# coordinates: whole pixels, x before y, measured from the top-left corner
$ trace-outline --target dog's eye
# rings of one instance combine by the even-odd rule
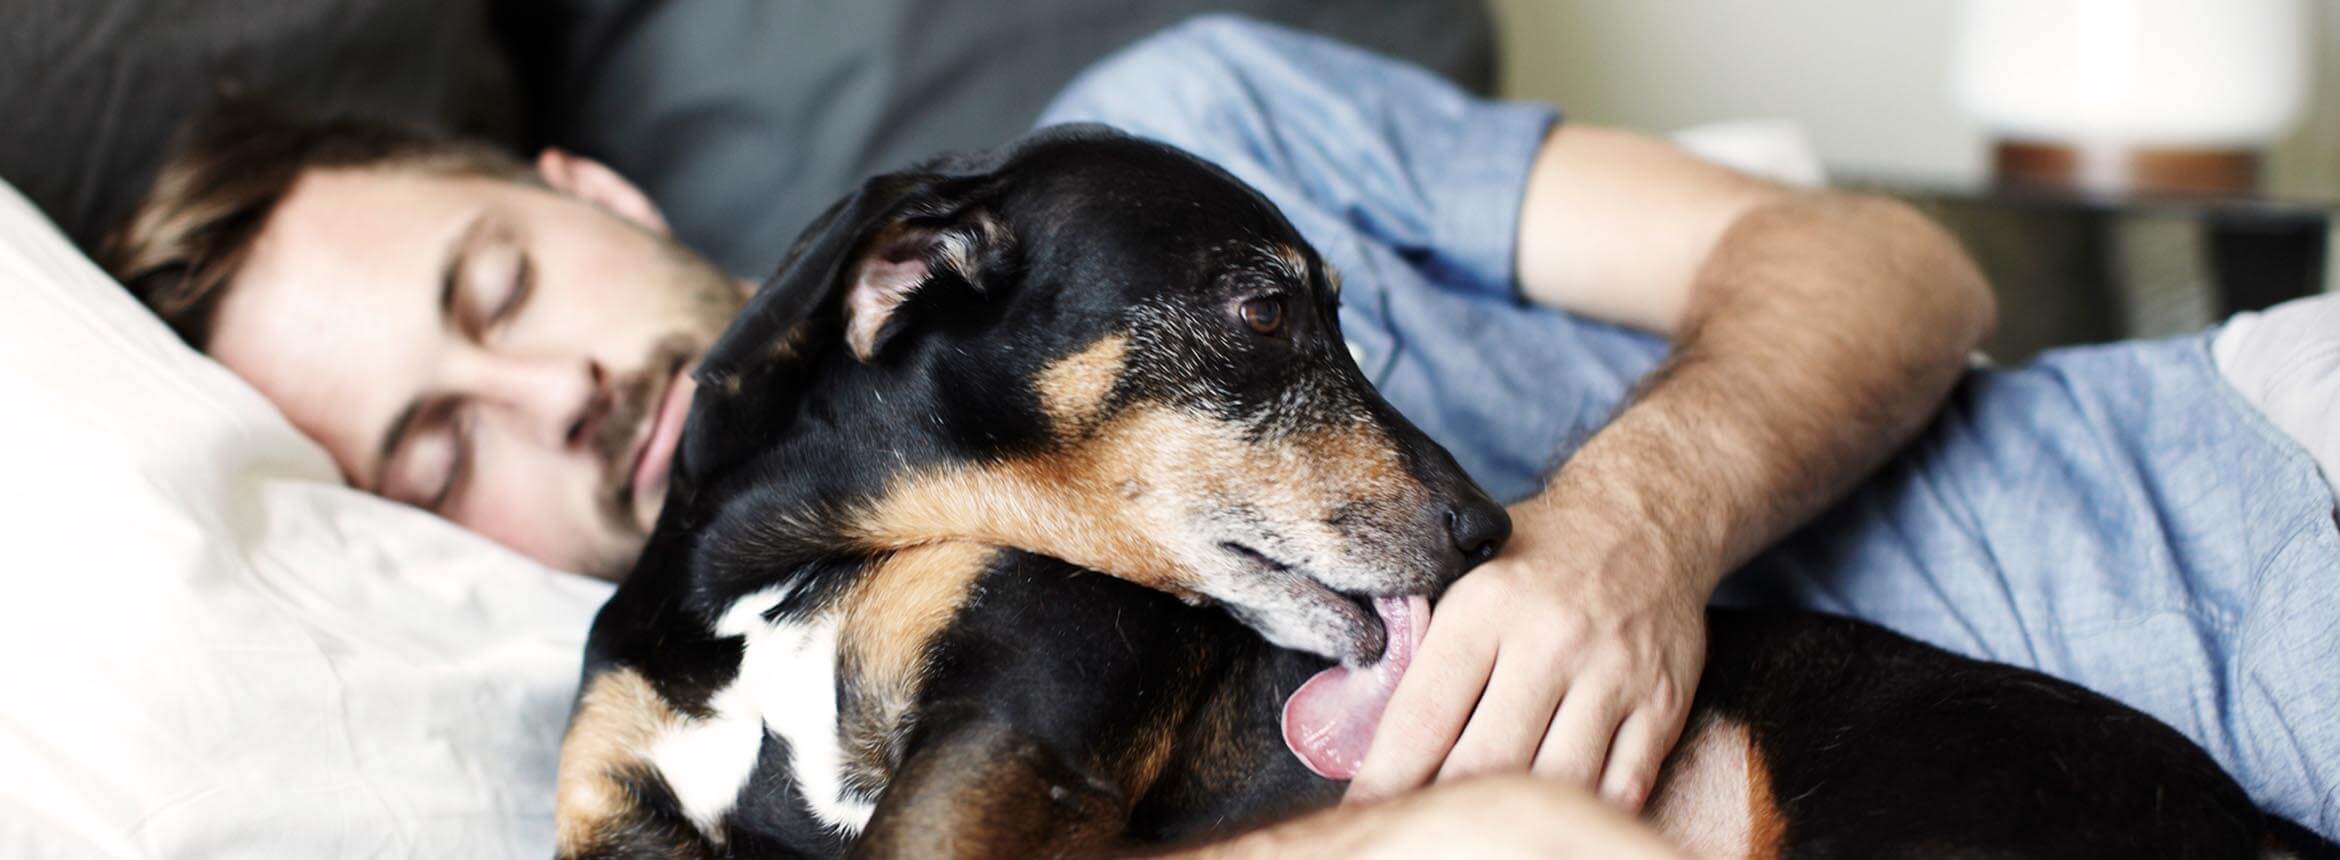
[[[1238,315],[1249,328],[1262,335],[1272,335],[1279,332],[1284,322],[1285,311],[1281,297],[1256,297],[1243,301],[1238,308]]]

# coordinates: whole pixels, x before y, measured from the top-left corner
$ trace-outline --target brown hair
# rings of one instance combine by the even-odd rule
[[[326,168],[395,167],[538,183],[535,173],[507,152],[490,145],[421,128],[348,117],[310,120],[251,97],[222,97],[184,128],[153,184],[134,209],[104,240],[97,255],[100,263],[191,345],[203,349],[227,283],[241,266],[272,212],[307,170]]]

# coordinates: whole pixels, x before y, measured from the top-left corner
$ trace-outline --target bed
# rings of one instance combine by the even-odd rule
[[[259,92],[292,106],[452,127],[524,150],[556,144],[603,159],[642,182],[686,240],[742,276],[760,275],[813,213],[863,175],[939,151],[984,146],[1023,130],[1057,86],[1089,61],[1160,26],[1201,11],[1230,8],[1317,29],[1425,64],[1483,91],[1493,83],[1491,24],[1478,2],[1394,0],[1365,13],[1349,3],[1060,0],[1013,5],[915,0],[874,2],[354,0],[89,0],[0,5],[0,101],[14,118],[0,153],[0,501],[0,641],[8,681],[0,714],[0,856],[542,857],[552,842],[552,777],[586,626],[609,587],[543,567],[427,515],[344,487],[331,461],[248,386],[178,341],[83,255],[144,187],[179,120],[223,88]]]

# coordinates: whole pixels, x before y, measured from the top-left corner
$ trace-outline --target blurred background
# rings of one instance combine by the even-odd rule
[[[1569,0],[1493,0],[1500,46],[1499,90],[1507,96],[1559,103],[1573,119],[1667,133],[1726,122],[1753,138],[1790,136],[1809,149],[1834,184],[1882,191],[1913,200],[1954,229],[1985,264],[2002,295],[2002,326],[1988,351],[2001,360],[2018,359],[2048,345],[2190,331],[2231,313],[2340,284],[2330,264],[2333,202],[2340,201],[2340,1],[2315,0],[1898,0],[1888,3],[1782,0],[1749,3],[1628,3]],[[2009,137],[2109,150],[2092,176],[2015,175],[1998,150]],[[2123,170],[2123,153],[2143,150],[2212,152],[2210,177]]]
[[[2340,282],[2330,261],[2340,183],[2340,0],[1774,0],[1690,3],[1613,0],[160,0],[0,0],[0,108],[16,121],[0,138],[0,173],[86,246],[95,242],[147,184],[174,129],[224,87],[262,94],[297,109],[430,124],[496,140],[521,153],[554,144],[606,161],[647,188],[686,242],[741,275],[765,273],[812,215],[863,177],[942,151],[989,147],[1025,129],[1053,93],[1088,63],[1147,34],[1201,12],[1234,11],[1325,34],[1425,66],[1477,92],[1555,102],[1573,119],[1669,135],[1702,154],[1784,179],[1888,193],[1920,204],[1965,240],[2001,291],[2002,323],[1989,354],[2014,361],[2050,345],[2179,332]]]
[[[1964,0],[1895,0],[1885,3],[1832,0],[1767,0],[1739,3],[1638,3],[1589,0],[1494,0],[1502,58],[1498,87],[1505,95],[1560,103],[1576,118],[1648,129],[1681,128],[1728,118],[1782,117],[1802,123],[1824,161],[1834,170],[1851,175],[1923,178],[1966,184],[1988,179],[1991,163],[1990,132],[1980,120],[1962,111],[1953,96],[1951,72]],[[2340,198],[2340,1],[2297,4],[2315,54],[2306,66],[2311,82],[2299,123],[2275,141],[2269,166],[2269,191],[2290,196]],[[2118,5],[2150,7],[2160,0],[2117,0]]]

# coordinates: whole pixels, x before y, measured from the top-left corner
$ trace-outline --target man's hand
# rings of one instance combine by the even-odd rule
[[[1607,129],[1563,126],[1550,137],[1532,169],[1521,215],[1517,262],[1522,293],[1543,305],[1670,334],[1674,348],[1614,419],[1578,449],[1542,493],[1514,509],[1514,538],[1504,555],[1458,580],[1438,606],[1423,645],[1395,693],[1349,796],[1357,801],[1474,773],[1524,770],[1567,777],[1628,808],[1638,808],[1682,728],[1704,658],[1704,604],[1721,578],[1851,488],[1917,431],[1948,391],[1994,315],[1987,284],[1947,234],[1904,205],[1872,197],[1787,190],[1704,163],[1661,142]]]
[[[1348,790],[1350,801],[1381,799],[1430,781],[1525,770],[1589,788],[1626,811],[1638,811],[1683,726],[1705,654],[1703,577],[1679,575],[1672,547],[1621,525],[1538,500],[1514,508],[1515,537],[1504,553],[1459,580],[1440,602],[1423,644],[1390,702],[1363,767]]]

